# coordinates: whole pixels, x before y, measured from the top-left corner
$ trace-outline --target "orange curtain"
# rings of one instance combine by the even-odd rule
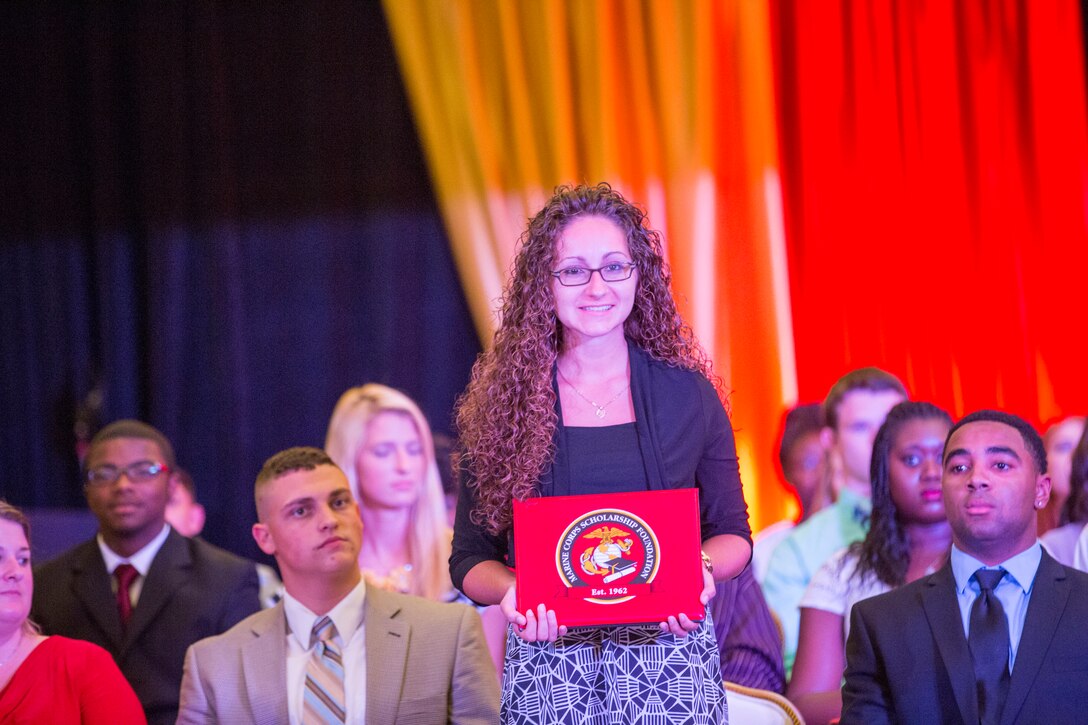
[[[482,340],[489,343],[497,300],[519,233],[556,184],[606,180],[646,208],[652,225],[663,232],[681,309],[710,353],[729,388],[745,489],[755,529],[791,512],[772,465],[778,422],[784,404],[796,400],[788,278],[781,209],[769,11],[765,3],[748,0],[610,0],[583,3],[575,0],[387,0],[384,6],[459,269]]]
[[[1078,325],[1084,271],[1088,268],[1088,145],[1080,13],[1076,0],[869,3],[779,0],[774,4],[786,217],[801,397],[817,400],[844,370],[873,363],[901,376],[916,398],[938,402],[956,415],[983,407],[1006,408],[1040,424],[1060,415],[1088,412]]]

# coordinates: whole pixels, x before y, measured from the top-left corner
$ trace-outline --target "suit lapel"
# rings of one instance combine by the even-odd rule
[[[286,668],[287,648],[286,644],[287,624],[282,601],[252,624],[253,639],[244,645],[240,650],[245,688],[252,711],[253,722],[257,725],[274,725],[288,721],[288,703],[286,690],[283,684],[287,681]]]
[[[410,634],[410,627],[406,622],[395,619],[400,607],[382,590],[367,585],[364,623],[366,642],[366,722],[389,723],[396,721],[398,705],[403,687]]]
[[[73,594],[104,634],[110,645],[111,652],[119,657],[122,647],[123,639],[116,597],[111,588],[110,575],[107,571],[96,541],[93,539],[82,546],[72,568],[72,580]]]
[[[960,714],[965,723],[977,723],[979,719],[974,669],[964,630],[956,593],[956,585],[950,563],[946,564],[928,579],[922,593],[922,602],[934,639],[950,680]]]
[[[1015,721],[1036,679],[1055,634],[1070,593],[1070,585],[1064,569],[1044,551],[1034,581],[1016,656],[1008,694],[1003,712],[1002,723],[1011,723]]]
[[[171,528],[165,541],[153,560],[140,592],[140,596],[125,632],[122,655],[137,640],[140,635],[156,618],[177,589],[186,583],[191,565],[191,558],[187,540]]]

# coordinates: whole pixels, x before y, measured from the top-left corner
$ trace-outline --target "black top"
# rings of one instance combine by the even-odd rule
[[[648,483],[639,448],[634,422],[619,425],[600,427],[566,427],[571,469],[579,471],[579,477],[572,485],[572,494],[579,495],[644,490],[648,490]]]
[[[673,367],[656,360],[629,342],[629,355],[636,444],[646,483],[632,486],[634,479],[627,477],[612,480],[610,490],[659,490],[695,487],[699,489],[702,540],[729,533],[750,541],[747,508],[742,492],[734,438],[727,415],[713,386],[699,373]],[[495,536],[470,521],[470,513],[476,502],[474,481],[463,460],[461,469],[463,485],[459,496],[450,564],[453,583],[461,590],[466,573],[482,561],[495,560],[514,566],[511,530]],[[570,428],[564,427],[554,371],[553,378],[559,422],[555,434],[555,458],[542,475],[537,488],[540,496],[584,494],[585,473],[575,466],[577,456]],[[620,457],[630,465],[630,455]]]

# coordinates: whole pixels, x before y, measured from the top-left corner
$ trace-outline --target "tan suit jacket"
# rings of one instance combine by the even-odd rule
[[[366,643],[366,722],[375,725],[418,725],[448,723],[463,725],[489,725],[498,722],[499,692],[495,669],[487,650],[479,615],[467,605],[433,602],[415,597],[388,592],[366,585],[364,624]],[[249,723],[264,725],[285,725],[288,721],[286,685],[287,625],[282,603],[249,617],[225,633],[196,642],[186,653],[178,724]]]

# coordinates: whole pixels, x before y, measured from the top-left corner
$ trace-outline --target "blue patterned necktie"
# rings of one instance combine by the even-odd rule
[[[329,617],[325,616],[315,623],[311,636],[311,642],[316,644],[307,665],[303,707],[303,725],[318,725],[341,724],[346,721],[344,679],[343,663],[341,653],[336,643],[337,631],[335,625]]]
[[[980,723],[987,725],[995,724],[999,722],[1011,678],[1008,667],[1010,642],[1007,618],[1000,601],[993,591],[1006,574],[1004,569],[987,570],[979,569],[972,575],[980,587],[980,594],[973,603],[970,614],[968,642],[974,664]]]

